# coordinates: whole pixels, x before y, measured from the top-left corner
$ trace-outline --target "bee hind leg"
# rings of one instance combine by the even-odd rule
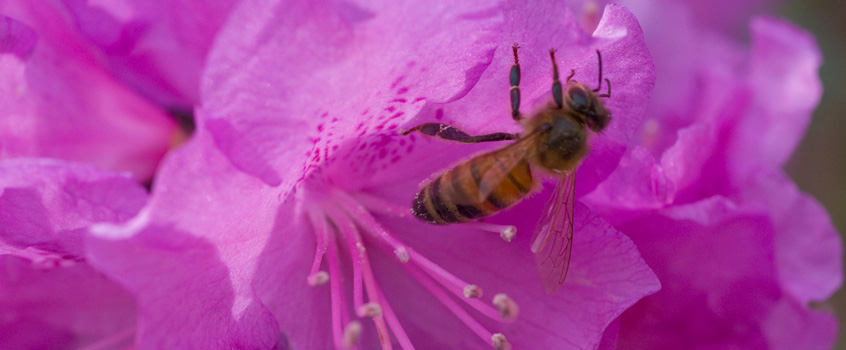
[[[402,132],[403,135],[407,135],[415,131],[417,131],[425,135],[431,136],[445,140],[454,141],[465,143],[474,143],[498,141],[513,140],[519,138],[519,134],[503,133],[495,133],[473,136],[459,129],[449,125],[437,123],[426,123]]]

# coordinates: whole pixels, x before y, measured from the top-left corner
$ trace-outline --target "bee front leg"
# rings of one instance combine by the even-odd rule
[[[465,143],[474,143],[498,141],[511,140],[519,139],[519,134],[501,133],[495,133],[473,136],[459,129],[449,125],[437,123],[426,123],[402,132],[403,135],[407,135],[415,131],[419,131],[421,133],[430,136],[451,141],[455,141]]]

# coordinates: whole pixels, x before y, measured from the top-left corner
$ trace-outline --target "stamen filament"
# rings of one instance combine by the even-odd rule
[[[421,268],[420,269],[445,288],[482,314],[496,321],[503,321],[499,312],[491,306],[478,299],[464,297],[464,291],[466,286],[470,285],[433,262],[429,260],[421,254],[414,254],[413,263]]]
[[[486,329],[454,301],[433,283],[417,268],[412,266],[404,265],[407,271],[416,279],[442,304],[472,331],[487,344],[492,338],[493,334]]]
[[[379,294],[379,299],[383,301],[383,313],[388,324],[398,342],[403,350],[413,350],[415,349],[410,339],[405,332],[399,320],[387,301],[381,289],[377,287],[377,291]]]
[[[356,311],[370,309],[365,306],[372,304],[379,306],[379,296],[377,290],[377,285],[361,237],[355,224],[349,216],[333,207],[332,209],[333,218],[339,222],[339,233],[347,238],[351,246],[351,257],[358,251],[359,257],[358,266],[357,270],[361,271],[363,279],[364,287],[367,292],[369,303],[358,307]],[[383,316],[381,312],[372,317],[378,333],[382,349],[387,350],[392,349],[389,332]],[[357,260],[353,257],[354,266]]]
[[[370,211],[395,217],[405,217],[410,215],[410,206],[402,206],[392,203],[381,198],[364,192],[358,192],[353,195],[354,199],[368,210]]]
[[[512,225],[502,225],[480,222],[470,222],[466,223],[463,223],[464,226],[471,229],[476,229],[489,232],[498,233],[503,240],[510,242],[516,235],[516,227]]]
[[[318,208],[312,208],[308,211],[308,215],[314,230],[316,238],[316,250],[310,274],[309,275],[309,279],[318,274],[322,259],[325,254],[327,249],[326,238],[326,232],[328,231],[325,227],[326,223],[324,214]],[[311,280],[309,280],[309,284],[311,284]]]
[[[341,287],[340,272],[336,242],[333,235],[327,235],[328,241],[328,260],[330,280],[331,307],[332,319],[333,340],[337,349],[343,349],[344,340],[343,335],[343,328],[341,311],[345,306],[343,300],[345,300],[344,294]],[[325,235],[325,231],[320,233]],[[322,225],[324,229],[326,225]]]
[[[345,192],[338,190],[333,191],[334,197],[345,211],[349,213],[351,217],[355,218],[356,222],[374,237],[375,239],[380,240],[391,246],[395,254],[399,255],[402,251],[407,250],[405,246],[392,236],[379,225],[367,209],[357,202]]]
[[[361,316],[360,312],[363,308],[364,303],[363,298],[363,285],[362,266],[365,259],[364,246],[357,242],[356,237],[350,233],[357,229],[354,224],[344,212],[333,206],[329,206],[329,213],[339,227],[337,231],[345,237],[347,242],[349,251],[353,266],[353,306],[357,313]]]

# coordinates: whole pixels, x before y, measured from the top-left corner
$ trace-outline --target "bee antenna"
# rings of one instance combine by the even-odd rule
[[[602,82],[603,81],[602,74],[602,60],[601,55],[599,50],[596,50],[597,55],[598,59],[598,66],[599,70],[598,79],[598,84],[597,88],[596,88],[591,91],[597,92],[601,90]]]

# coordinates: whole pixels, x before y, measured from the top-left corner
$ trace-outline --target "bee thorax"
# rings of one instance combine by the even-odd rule
[[[538,151],[536,163],[543,168],[553,172],[559,172],[573,169],[584,156],[587,150],[586,140],[587,136],[584,125],[577,121],[575,118],[563,116],[563,117],[554,118],[551,122],[551,126],[546,136],[539,139]]]

